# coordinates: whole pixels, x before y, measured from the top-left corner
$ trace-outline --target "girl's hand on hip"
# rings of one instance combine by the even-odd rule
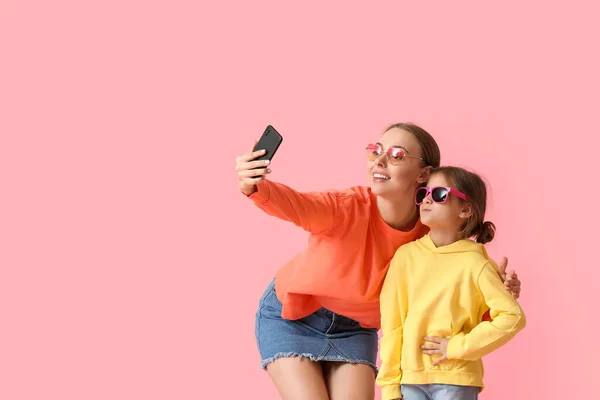
[[[433,365],[436,365],[446,360],[447,360],[447,349],[450,339],[438,337],[424,337],[425,342],[431,342],[431,344],[426,343],[420,346],[424,354],[434,355],[437,354],[441,354],[442,356],[433,361]]]

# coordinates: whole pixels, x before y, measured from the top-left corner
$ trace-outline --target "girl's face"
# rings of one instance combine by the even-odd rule
[[[445,202],[440,204],[433,201],[432,197],[432,193],[428,193],[420,207],[420,218],[422,223],[433,230],[447,230],[460,232],[470,213],[470,208],[468,204],[453,193],[448,193]],[[431,175],[427,183],[427,188],[442,187],[452,187],[452,185],[441,173]]]
[[[367,166],[369,177],[369,185],[373,193],[379,196],[394,199],[404,199],[408,196],[412,198],[417,187],[427,180],[431,167],[423,167],[421,148],[418,142],[411,133],[399,128],[392,128],[383,134],[376,146],[367,150],[369,160]],[[405,156],[402,158],[402,151]],[[388,154],[392,159],[391,163]],[[388,152],[389,148],[393,150]]]

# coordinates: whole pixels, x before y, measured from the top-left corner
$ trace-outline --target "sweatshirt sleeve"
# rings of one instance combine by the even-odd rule
[[[479,274],[477,282],[486,304],[490,309],[490,315],[493,321],[484,321],[480,323],[468,334],[461,333],[453,337],[448,344],[447,353],[448,359],[477,360],[504,345],[526,326],[526,319],[523,311],[518,303],[510,293],[506,291],[495,267],[487,262]]]
[[[338,208],[338,203],[335,192],[316,192],[300,193],[285,185],[267,180],[264,180],[257,185],[257,191],[248,197],[261,209],[268,214],[289,222],[291,222],[311,233],[320,233],[330,228],[334,225]]]
[[[382,400],[402,398],[401,389],[401,380],[402,376],[401,363],[401,359],[403,340],[403,320],[401,306],[402,296],[399,295],[400,286],[399,271],[402,262],[397,252],[393,258],[382,288],[380,299],[381,321],[382,338],[380,344],[380,356],[382,363],[376,381],[377,385],[381,387],[382,396]]]

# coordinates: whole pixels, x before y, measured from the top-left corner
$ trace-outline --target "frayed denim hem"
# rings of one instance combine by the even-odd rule
[[[301,353],[292,352],[282,353],[284,352],[276,354],[272,357],[265,359],[261,361],[261,369],[266,370],[267,365],[276,360],[282,358],[290,358],[297,357],[301,360],[303,358],[307,358],[314,362],[324,361],[329,362],[340,362],[354,364],[364,364],[370,366],[374,371],[377,377],[378,371],[377,366],[368,361],[364,360],[352,360],[338,356],[321,356],[317,357],[309,353]]]

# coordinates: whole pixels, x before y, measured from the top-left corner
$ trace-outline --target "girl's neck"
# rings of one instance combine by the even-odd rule
[[[377,195],[377,205],[381,218],[391,227],[400,231],[411,231],[415,226],[419,218],[417,207],[412,199],[408,201],[400,201],[391,199],[387,199]]]
[[[440,247],[449,245],[461,239],[459,235],[459,231],[452,229],[447,229],[441,228],[437,229],[433,228],[429,230],[429,236],[436,247]]]

